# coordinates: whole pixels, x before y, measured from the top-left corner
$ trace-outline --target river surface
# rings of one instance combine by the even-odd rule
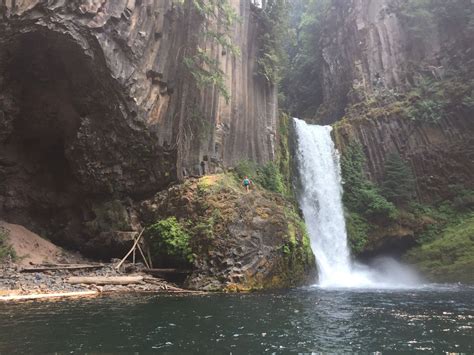
[[[80,353],[137,354],[157,353],[186,354],[192,353],[225,354],[312,352],[420,352],[474,352],[474,288],[448,285],[414,290],[389,291],[367,290],[325,290],[311,287],[280,293],[233,295],[222,294],[180,297],[149,295],[125,295],[53,302],[32,302],[12,304],[0,304],[0,354]]]

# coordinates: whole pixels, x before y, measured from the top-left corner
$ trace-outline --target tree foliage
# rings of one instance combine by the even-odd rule
[[[285,42],[285,47],[288,54],[288,64],[282,82],[282,90],[283,96],[282,105],[292,116],[299,117],[306,117],[314,115],[322,101],[322,92],[321,79],[319,75],[323,60],[321,48],[321,40],[324,28],[324,20],[330,8],[331,0],[313,0],[305,1],[301,0],[291,1],[291,9],[292,15],[290,19],[290,30]]]
[[[416,193],[415,186],[415,179],[411,168],[401,157],[398,153],[391,153],[386,157],[385,166],[385,172],[382,187],[382,192],[385,198],[390,201],[399,206],[410,202],[414,198]]]
[[[267,0],[258,11],[258,16],[259,34],[258,38],[260,46],[259,56],[257,61],[258,67],[258,73],[265,78],[268,83],[273,84],[278,84],[281,78],[283,67],[286,60],[286,53],[282,44],[288,33],[288,21],[289,5],[287,0]]]

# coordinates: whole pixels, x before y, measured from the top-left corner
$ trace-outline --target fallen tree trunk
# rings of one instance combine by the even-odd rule
[[[106,285],[126,285],[139,283],[143,281],[143,276],[123,276],[107,277],[99,276],[97,277],[71,277],[66,280],[67,283],[74,284],[85,284]]]
[[[146,269],[142,271],[148,274],[153,275],[176,274],[189,274],[193,272],[190,270],[170,269]]]
[[[73,264],[67,265],[69,264],[59,264],[55,265],[54,264],[50,265],[39,265],[35,267],[30,267],[24,268],[19,272],[25,273],[34,272],[53,271],[68,270],[72,270],[99,269],[104,267],[105,266],[101,264],[95,265],[81,265],[77,264],[77,265]]]

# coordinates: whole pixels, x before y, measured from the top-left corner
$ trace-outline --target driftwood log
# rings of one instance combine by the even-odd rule
[[[63,292],[43,294],[36,294],[18,295],[14,295],[0,296],[0,301],[19,301],[26,300],[47,299],[58,298],[73,297],[77,297],[94,296],[99,294],[99,291],[91,291],[68,292]]]
[[[24,273],[35,272],[51,271],[70,270],[91,270],[103,268],[105,266],[102,264],[47,264],[39,265],[36,266],[23,268],[20,272]]]
[[[98,277],[71,277],[66,280],[67,283],[72,284],[84,284],[105,285],[126,285],[140,283],[143,281],[143,276],[120,276],[108,277],[100,276]]]

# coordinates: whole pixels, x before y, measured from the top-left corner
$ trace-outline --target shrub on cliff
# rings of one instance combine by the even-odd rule
[[[413,263],[430,278],[439,282],[452,282],[456,281],[474,283],[474,275],[472,271],[474,267],[474,214],[470,213],[454,223],[450,223],[433,241],[425,243],[409,252],[406,257],[409,262]]]
[[[1,227],[0,228],[0,262],[7,259],[9,256],[11,259],[15,259],[16,255],[16,254],[11,245],[9,245],[7,240],[8,236],[8,231]]]
[[[387,156],[385,163],[385,172],[382,187],[382,194],[387,200],[399,206],[405,204],[413,199],[415,195],[415,179],[411,168],[401,157],[398,153],[392,153]]]
[[[370,218],[385,218],[392,219],[396,217],[397,211],[394,205],[383,197],[377,187],[367,179],[364,173],[365,157],[361,145],[357,142],[353,142],[347,148],[344,153],[341,160],[341,170],[344,183],[344,191],[343,200],[345,207],[352,212],[356,212],[363,216]]]
[[[189,246],[190,237],[185,228],[175,217],[169,217],[150,226],[147,230],[147,239],[150,245],[153,257],[159,260],[163,261],[163,259],[176,266],[186,266],[192,263],[194,258],[190,245]]]

